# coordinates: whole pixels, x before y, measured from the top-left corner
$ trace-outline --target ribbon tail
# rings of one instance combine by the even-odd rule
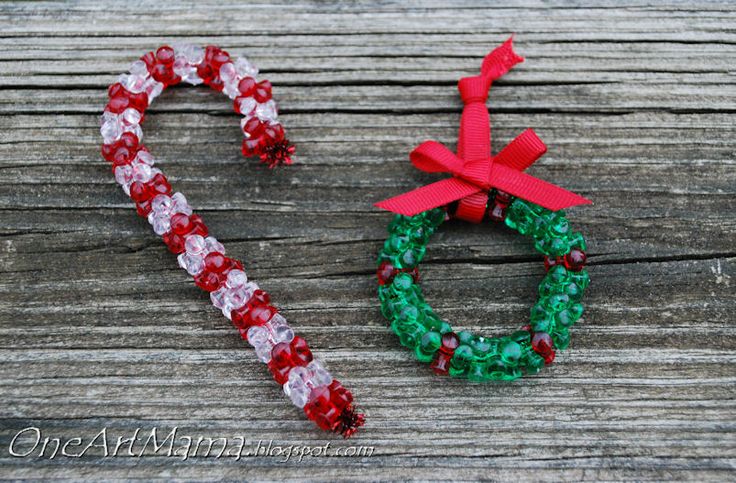
[[[413,190],[379,202],[375,204],[376,207],[406,216],[413,216],[431,209],[446,205],[452,202],[480,191],[480,188],[457,178],[448,178]]]
[[[558,186],[527,174],[499,164],[494,164],[492,168],[491,183],[495,187],[517,197],[536,204],[553,211],[557,211],[573,206],[592,203],[592,201]]]
[[[532,129],[527,129],[508,144],[493,158],[494,163],[502,164],[518,171],[523,171],[533,164],[539,158],[546,153],[547,147]]]
[[[509,71],[515,65],[524,61],[524,58],[515,53],[513,49],[513,35],[503,43],[503,44],[492,51],[484,59],[481,68],[481,74],[488,77],[492,80],[498,79]]]

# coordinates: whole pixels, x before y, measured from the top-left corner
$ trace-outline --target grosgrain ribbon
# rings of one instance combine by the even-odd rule
[[[480,75],[459,79],[458,88],[464,104],[458,138],[457,154],[435,141],[426,141],[411,151],[410,160],[414,166],[425,172],[446,172],[454,176],[377,203],[377,207],[407,216],[411,216],[459,200],[455,217],[476,223],[481,222],[484,216],[490,189],[495,188],[554,211],[572,206],[592,203],[588,199],[523,172],[545,153],[547,148],[532,129],[528,129],[514,139],[495,156],[491,156],[491,135],[489,113],[485,104],[492,82],[506,73],[515,65],[525,60],[513,51],[512,37],[487,55],[482,63]]]

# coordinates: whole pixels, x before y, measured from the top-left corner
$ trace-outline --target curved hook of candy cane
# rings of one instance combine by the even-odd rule
[[[156,233],[162,236],[170,251],[178,255],[179,265],[190,273],[199,287],[209,292],[212,303],[236,326],[242,337],[253,346],[259,359],[267,365],[273,376],[296,406],[303,408],[305,414],[321,428],[350,437],[364,422],[364,416],[355,410],[351,393],[340,384],[312,354],[305,340],[296,335],[285,319],[270,302],[270,296],[247,278],[240,261],[225,256],[225,249],[209,232],[201,217],[193,212],[182,193],[173,193],[170,184],[159,168],[154,167],[154,158],[141,143],[144,110],[166,87],[182,82],[194,85],[204,83],[233,99],[236,112],[244,116],[241,122],[244,135],[242,149],[244,156],[257,156],[270,167],[290,163],[294,149],[286,139],[284,130],[277,118],[278,112],[271,95],[271,84],[268,80],[256,81],[257,69],[244,57],[232,60],[227,52],[215,46],[174,45],[162,47],[141,57],[108,90],[109,100],[101,119],[102,156],[111,163],[116,180],[135,203],[139,215],[147,218]]]

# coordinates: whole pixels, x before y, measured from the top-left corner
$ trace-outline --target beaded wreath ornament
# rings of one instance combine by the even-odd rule
[[[148,220],[156,234],[161,236],[171,252],[178,255],[178,264],[193,277],[196,285],[210,293],[211,301],[238,329],[243,339],[252,344],[259,359],[267,365],[274,378],[294,404],[322,429],[337,432],[348,438],[364,423],[364,416],[354,410],[352,394],[339,383],[313,355],[305,340],[296,335],[285,319],[270,302],[270,296],[247,278],[240,261],[226,256],[224,247],[209,232],[201,217],[193,212],[182,193],[173,193],[168,180],[154,164],[154,158],[141,143],[145,108],[167,87],[182,82],[194,85],[203,83],[227,95],[234,103],[235,111],[243,116],[241,126],[243,131],[242,152],[244,156],[257,156],[270,167],[290,163],[294,150],[285,137],[284,129],[277,118],[277,108],[272,98],[270,81],[256,81],[257,70],[244,56],[233,60],[227,52],[215,46],[178,45],[161,47],[155,52],[149,52],[132,64],[128,72],[108,89],[109,101],[101,118],[102,156],[111,163],[116,180],[135,203],[138,214]]]
[[[458,86],[464,104],[456,154],[433,140],[423,143],[411,153],[410,159],[417,168],[427,172],[449,172],[454,176],[377,203],[378,207],[397,213],[388,228],[389,236],[378,256],[378,291],[382,312],[399,338],[401,344],[414,351],[418,360],[429,363],[435,373],[477,381],[514,380],[525,374],[535,374],[554,360],[556,351],[567,348],[570,339],[569,329],[583,314],[582,295],[589,282],[585,256],[586,245],[582,234],[572,231],[562,208],[591,202],[587,199],[522,172],[546,152],[546,147],[532,130],[525,131],[495,156],[491,155],[489,114],[485,104],[492,81],[500,77],[523,59],[516,54],[510,39],[485,57],[480,75],[461,79]],[[535,249],[543,255],[547,272],[538,288],[538,299],[531,309],[530,322],[512,334],[496,338],[478,336],[465,331],[454,332],[450,324],[438,317],[424,298],[419,283],[418,265],[424,256],[428,239],[450,217],[478,223],[486,219],[502,223],[534,240]]]

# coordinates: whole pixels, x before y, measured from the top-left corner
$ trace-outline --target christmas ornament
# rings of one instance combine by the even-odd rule
[[[271,92],[271,83],[266,80],[256,81],[258,70],[244,56],[233,60],[227,52],[215,46],[200,47],[188,45],[161,46],[156,52],[149,52],[132,64],[128,72],[108,89],[109,101],[101,118],[102,156],[111,163],[116,180],[135,203],[138,214],[147,219],[157,234],[161,236],[171,252],[178,255],[178,264],[193,277],[197,286],[210,293],[211,301],[238,329],[242,337],[252,345],[259,359],[268,366],[274,378],[294,404],[321,428],[350,436],[364,423],[364,417],[355,410],[351,393],[340,384],[313,355],[305,340],[296,335],[285,319],[270,302],[270,296],[247,277],[241,262],[227,256],[223,245],[212,236],[201,217],[194,213],[183,194],[173,191],[166,177],[154,164],[154,158],[141,141],[145,108],[167,87],[182,82],[194,85],[203,83],[233,99],[235,111],[243,116],[241,123],[243,133],[242,152],[244,156],[257,156],[270,167],[290,163],[294,149],[286,139]]]
[[[485,104],[492,81],[502,76],[523,59],[516,54],[510,39],[485,57],[480,75],[461,79],[458,86],[464,104],[456,154],[434,140],[423,143],[409,155],[413,165],[426,172],[450,172],[451,177],[380,202],[376,206],[398,213],[389,226],[389,236],[379,254],[378,291],[382,311],[403,345],[413,350],[418,360],[429,363],[436,373],[478,381],[517,379],[524,374],[534,374],[553,361],[557,350],[565,349],[569,343],[569,329],[583,314],[582,295],[590,281],[586,269],[585,241],[579,232],[573,232],[562,208],[590,203],[587,199],[522,172],[546,152],[546,147],[532,130],[525,131],[496,155],[491,155],[489,114]],[[424,256],[429,238],[445,219],[457,218],[476,223],[486,219],[503,223],[534,240],[535,249],[543,255],[547,272],[538,289],[538,299],[531,311],[529,324],[507,336],[496,338],[477,336],[465,331],[457,332],[436,314],[425,300],[420,287],[418,265]]]

